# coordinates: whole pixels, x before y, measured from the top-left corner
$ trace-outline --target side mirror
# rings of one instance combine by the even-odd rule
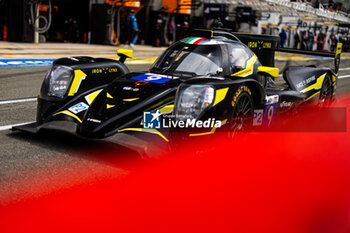
[[[216,75],[220,75],[223,71],[223,68],[222,67],[218,67],[216,74]]]
[[[117,55],[121,58],[118,60],[122,63],[124,63],[125,62],[126,58],[132,58],[133,56],[133,52],[132,50],[124,49],[118,49],[117,51]]]

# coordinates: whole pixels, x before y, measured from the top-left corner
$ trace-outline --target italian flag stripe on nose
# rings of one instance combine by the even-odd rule
[[[197,44],[206,39],[207,38],[196,37],[192,37],[194,38],[191,38],[184,43],[191,44]]]

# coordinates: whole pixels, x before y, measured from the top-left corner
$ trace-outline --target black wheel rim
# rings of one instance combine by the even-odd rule
[[[319,104],[321,106],[329,104],[332,96],[332,91],[331,82],[329,76],[326,76],[320,93]]]
[[[250,96],[249,96],[245,94],[239,97],[233,110],[232,116],[231,119],[231,132],[233,133],[247,130],[251,124],[253,117],[253,104],[251,99]]]

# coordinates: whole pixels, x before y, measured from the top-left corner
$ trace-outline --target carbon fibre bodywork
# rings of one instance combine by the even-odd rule
[[[119,61],[107,59],[96,59],[88,57],[66,58],[59,59],[54,62],[43,83],[38,99],[37,122],[31,125],[36,130],[29,130],[27,125],[14,128],[16,129],[35,132],[45,128],[68,131],[87,138],[103,138],[124,132],[144,132],[153,134],[165,141],[169,141],[167,129],[147,129],[143,127],[143,112],[159,112],[163,114],[172,114],[177,111],[179,97],[186,88],[191,86],[208,87],[212,93],[212,99],[195,118],[203,120],[213,118],[225,124],[234,110],[237,98],[245,93],[252,101],[252,110],[261,110],[263,114],[269,106],[274,106],[274,112],[290,110],[294,106],[311,101],[319,102],[319,96],[324,86],[325,80],[330,80],[330,90],[328,95],[333,96],[336,89],[337,75],[331,69],[310,67],[288,67],[282,75],[286,82],[286,86],[278,86],[273,83],[273,79],[279,75],[278,69],[261,65],[259,59],[251,49],[233,36],[218,32],[212,32],[208,37],[192,37],[181,40],[170,47],[160,56],[149,72],[141,73],[130,73],[128,69],[123,63],[125,56]],[[59,79],[52,81],[56,67],[66,67],[65,75],[72,78],[69,82]],[[54,96],[56,92],[60,93],[61,89],[65,91],[62,97]],[[216,131],[210,128],[210,132]]]

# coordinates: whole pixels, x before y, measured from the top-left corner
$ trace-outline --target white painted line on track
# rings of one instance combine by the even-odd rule
[[[27,98],[23,99],[9,100],[0,101],[0,105],[9,104],[15,103],[30,102],[35,101],[38,99],[36,98]]]
[[[350,75],[342,75],[344,76],[339,76],[338,79],[349,78],[350,78]]]
[[[343,71],[350,70],[350,68],[340,68],[339,71]]]
[[[32,122],[23,122],[25,123],[14,124],[12,125],[0,126],[0,131],[10,130],[12,127],[19,126],[31,123],[34,123]]]

